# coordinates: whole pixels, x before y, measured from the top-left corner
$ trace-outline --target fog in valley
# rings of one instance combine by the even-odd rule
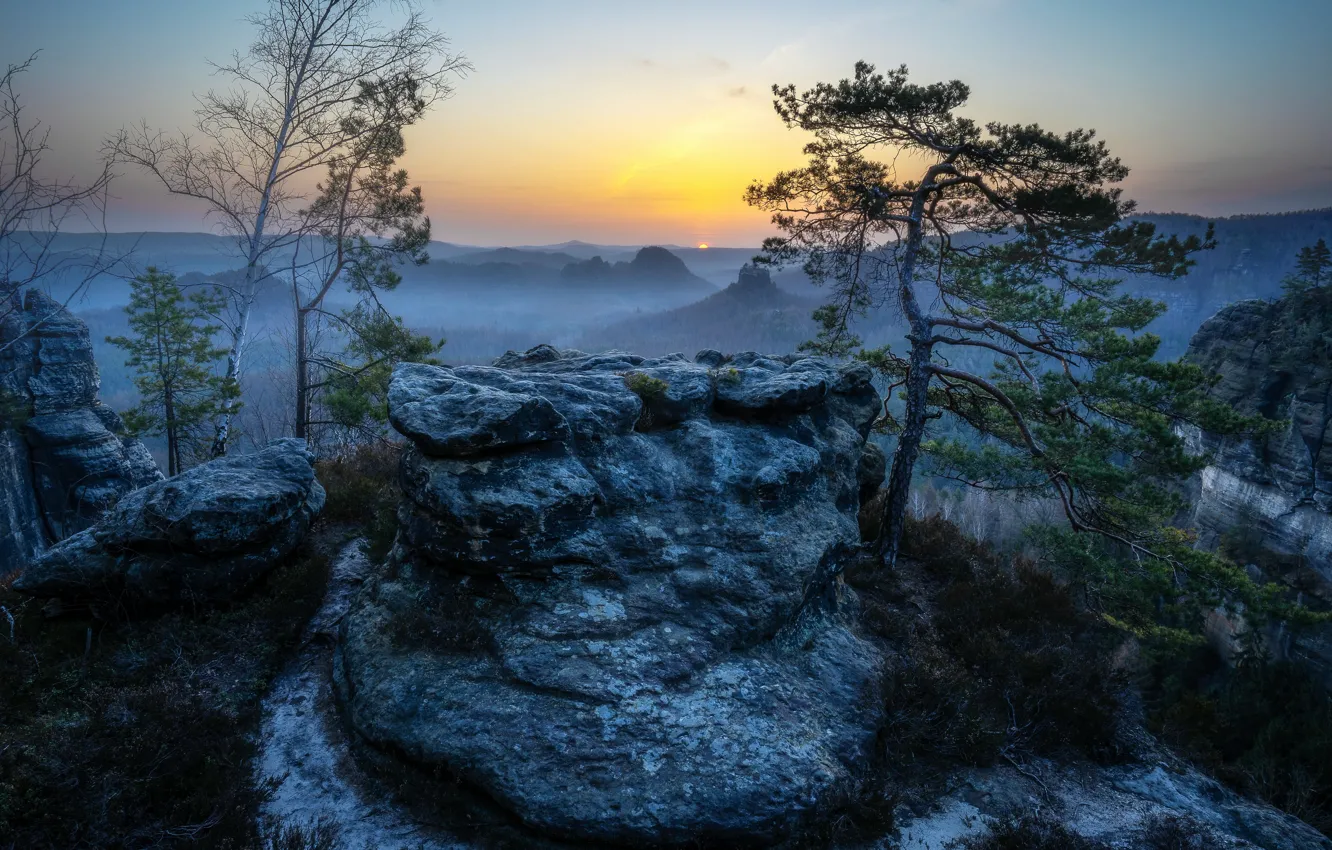
[[[520,352],[542,343],[591,352],[619,349],[649,356],[680,352],[691,358],[699,350],[789,352],[816,336],[811,313],[828,296],[797,267],[755,269],[742,280],[742,269],[760,253],[760,248],[596,245],[576,241],[553,245],[488,248],[437,242],[429,244],[427,265],[398,267],[403,282],[378,297],[386,309],[414,330],[446,341],[437,358],[446,364],[486,364],[510,350]],[[199,232],[98,235],[62,234],[52,248],[70,258],[69,272],[45,280],[47,290],[89,324],[102,380],[102,399],[115,409],[127,409],[138,401],[121,351],[104,340],[125,333],[128,278],[150,266],[176,274],[185,288],[223,284],[239,275],[233,241]],[[1161,337],[1160,358],[1180,357],[1200,324],[1229,302],[1277,297],[1299,247],[1332,236],[1332,209],[1287,214],[1234,217],[1215,221],[1217,248],[1198,254],[1195,268],[1182,280],[1128,279],[1126,289],[1164,301],[1169,310],[1147,329]],[[284,431],[291,390],[291,288],[279,270],[265,281],[254,311],[240,427],[244,443],[260,443]],[[868,346],[903,343],[903,325],[887,297],[884,306],[854,328]],[[1202,235],[1209,219],[1183,214],[1143,215],[1167,233]],[[123,259],[85,284],[79,258],[99,254]],[[357,297],[344,286],[329,295],[329,311],[353,307]],[[987,357],[964,352],[978,369],[987,369]]]

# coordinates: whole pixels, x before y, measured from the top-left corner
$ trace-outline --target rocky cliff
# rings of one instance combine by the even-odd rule
[[[19,566],[50,544],[91,526],[124,494],[163,477],[141,442],[128,436],[118,415],[98,401],[99,378],[86,325],[40,291],[30,289],[24,296],[13,292],[0,310],[0,438],[0,564]]]
[[[1224,549],[1245,564],[1257,579],[1283,582],[1314,605],[1332,605],[1332,449],[1328,445],[1332,423],[1332,293],[1318,289],[1271,301],[1250,300],[1229,305],[1203,324],[1190,343],[1187,358],[1220,375],[1214,394],[1244,413],[1280,421],[1279,430],[1259,439],[1224,438],[1194,431],[1191,449],[1211,455],[1211,462],[1194,481],[1192,524],[1199,530],[1199,546]],[[1273,657],[1302,661],[1332,687],[1332,629],[1321,627],[1293,632],[1278,623],[1264,629],[1264,642]],[[1228,659],[1240,650],[1245,623],[1232,612],[1216,611],[1209,617],[1208,632],[1216,649]]]
[[[449,770],[533,827],[579,840],[662,843],[765,839],[805,819],[852,780],[879,728],[884,661],[847,613],[855,602],[832,576],[842,554],[859,540],[856,523],[865,435],[880,406],[867,368],[810,358],[701,353],[693,362],[678,354],[653,360],[616,353],[592,356],[545,347],[499,360],[503,368],[403,365],[395,371],[389,398],[392,425],[411,442],[402,460],[399,540],[384,572],[369,583],[344,622],[336,674],[352,725],[369,741],[416,762]]]
[[[1187,358],[1221,375],[1214,394],[1248,415],[1258,414],[1285,423],[1280,431],[1261,439],[1221,439],[1209,434],[1195,434],[1195,448],[1212,454],[1212,462],[1201,475],[1194,519],[1206,545],[1215,545],[1226,535],[1243,538],[1246,545],[1298,557],[1325,581],[1332,583],[1332,385],[1332,296],[1319,290],[1274,301],[1243,301],[1227,307],[1203,324],[1190,343]]]

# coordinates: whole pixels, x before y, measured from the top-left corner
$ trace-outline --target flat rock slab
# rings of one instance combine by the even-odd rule
[[[560,352],[549,346],[500,359],[506,368],[401,366],[390,390],[390,416],[412,443],[403,456],[399,538],[390,562],[370,581],[347,617],[335,670],[352,725],[371,742],[463,777],[534,828],[572,840],[685,843],[696,839],[767,842],[817,814],[828,797],[851,781],[878,731],[884,661],[854,626],[854,597],[840,586],[806,594],[821,566],[856,544],[866,434],[881,405],[866,367],[797,356],[665,357]],[[551,409],[558,421],[508,432],[498,406],[476,401],[493,396],[515,411]],[[806,598],[839,602],[805,606]]]

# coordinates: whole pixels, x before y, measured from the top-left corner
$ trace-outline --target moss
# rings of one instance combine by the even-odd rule
[[[669,388],[669,384],[665,381],[651,376],[642,372],[631,372],[624,374],[624,380],[625,386],[645,401],[649,401],[664,397]]]
[[[7,389],[0,388],[0,429],[11,429],[18,430],[22,428],[31,416],[31,407],[26,399]]]
[[[38,603],[0,587],[0,604],[16,615],[15,641],[0,639],[0,815],[0,834],[16,847],[62,849],[179,846],[240,850],[256,846],[255,814],[268,789],[254,785],[253,766],[262,695],[322,597],[329,559],[311,543],[287,564],[276,569],[248,599],[227,609],[200,614],[177,613],[141,622],[105,622],[84,618],[45,619]]]
[[[717,383],[732,386],[738,385],[742,379],[741,372],[735,368],[731,368],[721,369],[713,370],[714,378]]]

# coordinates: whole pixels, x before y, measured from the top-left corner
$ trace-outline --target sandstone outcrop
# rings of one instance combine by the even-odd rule
[[[99,380],[87,326],[40,291],[31,289],[22,296],[14,292],[0,307],[0,523],[0,564],[20,566],[54,542],[91,526],[124,494],[163,477],[140,440],[127,436],[119,415],[98,401]]]
[[[1193,451],[1210,454],[1210,463],[1195,480],[1192,522],[1199,531],[1199,544],[1208,548],[1223,546],[1247,562],[1259,580],[1283,581],[1305,595],[1306,601],[1332,603],[1332,384],[1332,295],[1320,289],[1272,301],[1243,301],[1228,306],[1202,325],[1191,341],[1187,358],[1221,376],[1213,394],[1242,412],[1283,422],[1278,432],[1256,439],[1223,438],[1194,430],[1190,435]],[[1302,660],[1332,684],[1332,628],[1315,628],[1294,634],[1278,624],[1265,630],[1267,648],[1276,657]],[[1227,658],[1239,650],[1238,636],[1245,628],[1244,620],[1218,611],[1209,620],[1209,631],[1219,651]]]
[[[856,518],[865,471],[881,468],[881,455],[862,462],[867,432],[881,405],[866,367],[803,357],[720,356],[644,358],[617,353],[588,355],[545,347],[499,359],[500,367],[399,366],[388,398],[392,425],[411,441],[402,459],[398,541],[386,567],[368,585],[345,620],[334,674],[352,724],[368,741],[421,763],[451,771],[539,830],[578,840],[666,843],[712,840],[765,841],[811,815],[856,774],[880,726],[884,659],[854,626],[854,597],[834,577],[839,558],[858,541]]]
[[[316,479],[304,441],[286,437],[272,442],[259,452],[214,460],[126,495],[98,523],[54,545],[26,568],[13,586],[18,591],[42,597],[108,599],[131,608],[232,600],[295,549],[324,503],[324,490]]]
[[[1190,343],[1188,358],[1222,376],[1214,394],[1248,415],[1258,414],[1288,423],[1283,430],[1262,440],[1222,439],[1199,433],[1197,447],[1213,454],[1212,463],[1202,476],[1196,519],[1201,530],[1212,537],[1240,528],[1259,537],[1261,545],[1278,552],[1305,556],[1313,567],[1332,580],[1332,420],[1332,367],[1320,362],[1320,348],[1329,344],[1316,338],[1332,329],[1332,307],[1315,293],[1274,302],[1246,301],[1228,306],[1202,325]]]

